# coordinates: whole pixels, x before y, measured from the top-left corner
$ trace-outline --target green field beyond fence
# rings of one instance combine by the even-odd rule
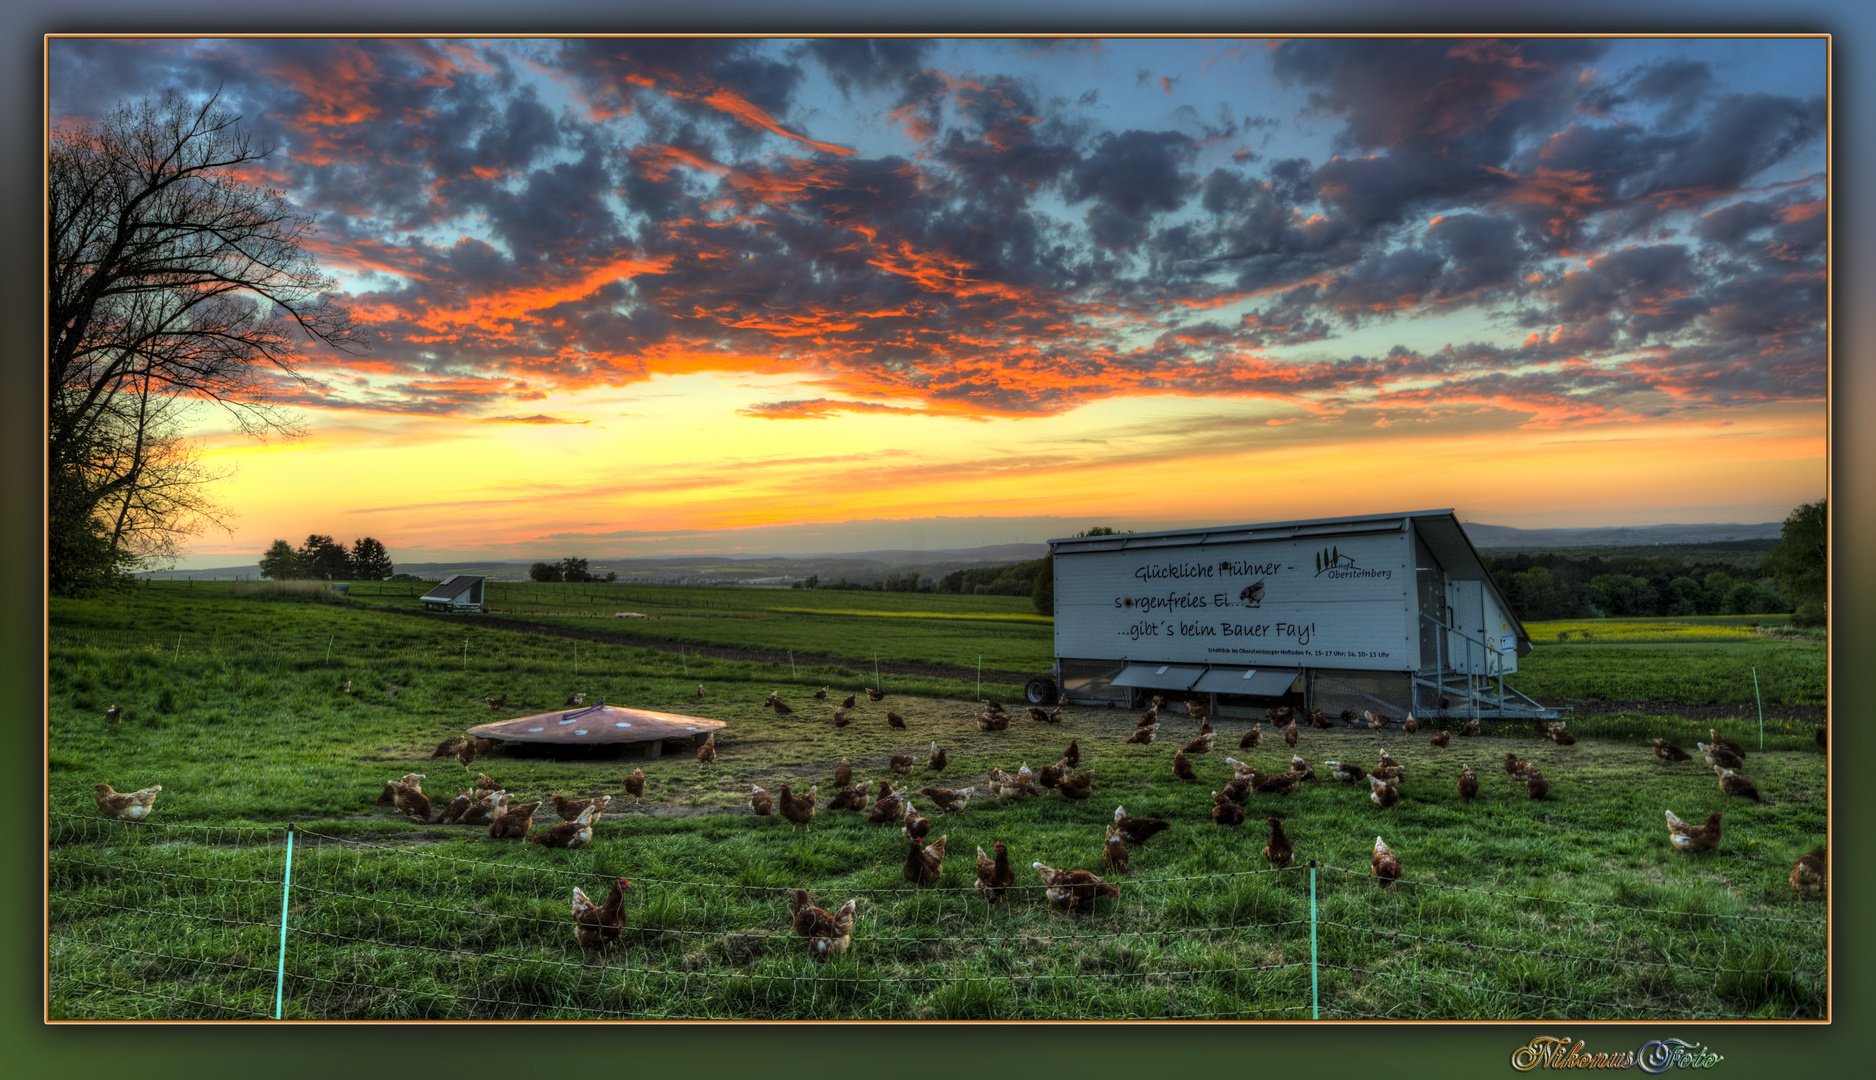
[[[633,871],[630,857],[514,850],[497,859],[299,831],[288,880],[286,829],[127,825],[54,814],[49,942],[57,1019],[1160,1019],[1636,1018],[1723,1019],[1821,1018],[1827,977],[1822,919],[1738,914],[1730,903],[1683,894],[1651,907],[1652,894],[1613,892],[1601,902],[1560,898],[1540,883],[1520,894],[1408,879],[1381,890],[1362,866],[1258,868],[1115,879],[1123,895],[1084,913],[1051,909],[1027,868],[1001,905],[986,905],[967,882],[919,890],[874,879],[816,891],[825,906],[859,899],[852,949],[832,963],[811,960],[788,924],[793,885],[812,883],[813,842],[770,836],[796,856],[721,877],[674,879]],[[598,897],[617,873],[631,876],[622,937],[606,957],[584,952],[572,937],[569,898],[576,884]]]

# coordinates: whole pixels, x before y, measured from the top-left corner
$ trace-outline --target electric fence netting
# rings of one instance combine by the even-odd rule
[[[443,855],[425,844],[359,840],[294,829],[288,879],[288,829],[169,826],[52,815],[48,907],[49,1013],[56,1019],[267,1019],[492,1019],[1040,1019],[1817,1018],[1826,1015],[1825,921],[1618,907],[1405,881],[1383,891],[1366,874],[1325,866],[1118,881],[1123,896],[1074,913],[1046,907],[1042,885],[1025,866],[1001,904],[987,905],[972,887],[814,889],[814,900],[828,910],[857,897],[852,949],[828,963],[811,960],[790,925],[793,886],[757,868],[687,881],[644,878],[576,851],[563,868]],[[598,902],[616,877],[629,877],[620,936],[603,956],[583,949],[572,935],[571,892],[576,885]],[[1463,935],[1426,933],[1458,914]],[[1618,913],[1654,915],[1646,931]]]

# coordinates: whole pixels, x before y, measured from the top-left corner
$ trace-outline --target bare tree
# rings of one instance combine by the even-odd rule
[[[281,193],[242,179],[242,167],[267,156],[272,148],[254,145],[213,97],[198,104],[172,91],[160,103],[148,100],[122,105],[97,126],[57,132],[48,148],[48,477],[53,529],[92,531],[109,538],[114,556],[156,553],[203,522],[220,520],[201,488],[216,475],[196,467],[181,432],[176,403],[213,401],[248,434],[297,433],[291,419],[269,401],[268,382],[275,371],[293,378],[303,343],[320,342],[346,351],[363,341],[306,247],[313,221],[296,213]]]

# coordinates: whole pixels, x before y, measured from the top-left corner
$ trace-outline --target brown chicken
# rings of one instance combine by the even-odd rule
[[[903,805],[901,796],[904,789],[893,789],[884,781],[880,781],[881,793],[875,802],[868,818],[869,824],[887,824],[903,819]]]
[[[1065,768],[1074,768],[1080,763],[1080,755],[1077,738],[1072,738],[1071,742],[1063,752],[1061,760]]]
[[[1383,887],[1391,887],[1402,875],[1402,866],[1400,860],[1385,844],[1381,837],[1377,835],[1371,861],[1371,872]]]
[[[1541,775],[1541,771],[1537,767],[1531,766],[1525,775],[1525,784],[1528,798],[1532,800],[1545,799],[1550,786],[1548,781]]]
[[[934,740],[931,744],[925,768],[929,771],[936,772],[942,772],[948,764],[948,747],[939,747]]]
[[[783,783],[778,787],[779,802],[778,807],[782,816],[792,823],[806,827],[810,825],[816,811],[818,786],[812,785],[805,795],[798,797],[794,796],[788,783]]]
[[[774,806],[774,801],[770,793],[758,786],[752,785],[752,792],[750,798],[750,804],[753,811],[757,816],[771,816]]]
[[[1417,733],[1419,726],[1417,721],[1414,716],[1410,712],[1404,721],[1402,726],[1403,732],[1410,735]]]
[[[1087,770],[1065,778],[1061,782],[1059,789],[1066,799],[1083,800],[1090,798],[1092,794],[1092,783],[1093,777],[1092,770]]]
[[[985,713],[976,717],[976,722],[980,731],[989,732],[1009,730],[1010,720],[1007,714],[991,714]]]
[[[1530,763],[1507,750],[1503,763],[1504,770],[1508,776],[1516,777],[1529,771],[1531,767]]]
[[[598,808],[590,806],[572,821],[559,824],[541,834],[528,835],[524,838],[529,843],[557,849],[576,849],[583,846],[591,840],[593,833],[593,825],[598,815]]]
[[[1725,794],[1750,799],[1757,803],[1763,803],[1755,784],[1749,779],[1730,769],[1716,769],[1720,789]]]
[[[579,800],[567,799],[561,796],[550,794],[548,800],[563,821],[573,821],[580,817],[583,812],[590,807],[596,808],[595,814],[603,814],[609,806],[611,796],[596,796],[592,798]]]
[[[1789,881],[1791,888],[1802,897],[1822,892],[1827,880],[1826,847],[1818,847],[1798,859],[1791,870]]]
[[[1184,703],[1188,716],[1195,719],[1205,719],[1208,714],[1209,706],[1207,702],[1195,699],[1188,700]]]
[[[1196,782],[1198,778],[1183,750],[1177,750],[1174,755],[1172,765],[1173,773],[1178,779],[1189,782]]]
[[[940,878],[947,837],[942,836],[928,845],[902,828],[902,832],[908,839],[908,852],[903,867],[903,875],[907,881],[917,886],[934,885]]]
[[[1253,778],[1253,787],[1256,792],[1287,796],[1292,794],[1299,788],[1300,780],[1296,773],[1286,772],[1267,775],[1259,773]]]
[[[1057,789],[1064,778],[1064,768],[1059,765],[1045,765],[1036,772],[1037,783],[1044,789]]]
[[[155,796],[163,790],[160,784],[136,791],[125,793],[116,793],[108,783],[95,783],[94,788],[98,808],[104,814],[124,821],[139,821],[144,819],[152,812]]]
[[[905,729],[907,726],[904,718],[894,711],[888,711],[886,718],[888,725],[893,728],[901,729]]]
[[[1009,862],[1006,846],[1000,840],[993,843],[994,857],[987,855],[981,846],[977,847],[975,864],[976,874],[975,887],[988,903],[994,904],[1000,901],[1014,882],[1014,874]]]
[[[813,905],[806,889],[797,889],[793,913],[793,925],[797,934],[805,938],[809,957],[819,960],[828,960],[842,955],[850,947],[852,926],[857,908],[857,899],[851,899],[832,914]]]
[[[1149,726],[1138,729],[1124,741],[1124,745],[1131,744],[1147,745],[1153,743],[1156,732],[1156,726]]]
[[[1280,819],[1273,817],[1266,817],[1266,822],[1270,827],[1271,831],[1269,840],[1263,850],[1263,856],[1276,870],[1291,866],[1294,858],[1293,846],[1283,829]]]
[[[828,806],[829,810],[842,810],[863,811],[868,809],[872,802],[869,783],[863,781],[838,791],[830,800]]]
[[[576,939],[582,947],[603,952],[621,933],[624,923],[622,908],[624,893],[632,887],[626,878],[617,878],[602,905],[595,905],[579,887],[575,886],[572,891],[572,914]]]
[[[635,768],[631,774],[623,780],[622,784],[635,801],[642,798],[645,792],[646,780],[641,768]]]
[[[903,800],[905,809],[903,821],[903,829],[909,836],[922,841],[928,834],[931,827],[931,821],[917,812],[913,803],[908,797]]]
[[[1662,760],[1670,763],[1690,760],[1691,756],[1677,745],[1661,738],[1651,738],[1649,742],[1653,748],[1655,756]]]
[[[940,809],[948,813],[961,813],[965,808],[975,788],[968,788],[957,790],[933,786],[920,788],[920,793],[929,799]]]
[[[1682,820],[1671,811],[1664,811],[1670,834],[1670,839],[1676,848],[1684,852],[1692,853],[1710,850],[1717,846],[1721,838],[1721,822],[1724,815],[1717,812],[1710,815],[1702,825],[1696,826]]]
[[[837,707],[834,711],[832,723],[834,727],[841,728],[847,726],[849,722],[844,708]]]
[[[852,781],[852,768],[849,760],[843,757],[836,767],[833,775],[832,786],[842,788],[848,786]]]
[[[1697,743],[1697,747],[1710,767],[1736,769],[1743,766],[1743,757],[1724,747],[1711,744]]]
[[[575,708],[583,705],[585,693],[576,693],[568,697],[565,701],[563,707],[568,708]]]
[[[1069,909],[1092,903],[1100,897],[1119,897],[1119,890],[1092,873],[1084,870],[1059,871],[1034,861],[1031,867],[1038,872],[1046,886],[1046,898],[1053,905]]]
[[[707,736],[705,742],[696,750],[696,760],[701,764],[711,764],[716,761],[717,753],[714,742],[714,731]]]
[[[1211,753],[1215,740],[1215,733],[1206,733],[1192,740],[1183,748],[1183,752],[1189,754]]]
[[[769,703],[772,710],[778,715],[791,715],[794,711],[791,707],[781,700],[779,696],[775,696]]]
[[[1367,772],[1358,765],[1330,760],[1324,762],[1331,771],[1333,778],[1339,782],[1350,783],[1356,783],[1364,781],[1367,777]]]
[[[1557,724],[1550,729],[1547,736],[1556,745],[1565,747],[1572,746],[1577,742],[1574,735],[1565,730],[1562,724]]]
[[[1369,780],[1371,787],[1371,801],[1376,805],[1384,809],[1397,805],[1400,800],[1400,794],[1397,788],[1383,780],[1376,777],[1371,774]]]
[[[398,810],[423,822],[428,822],[430,811],[429,800],[421,790],[420,784],[424,776],[420,774],[408,774],[403,780],[393,783],[393,802]]]
[[[464,736],[453,736],[440,742],[428,759],[433,760],[456,755],[458,749],[465,741]]]
[[[1110,825],[1105,827],[1105,835],[1103,851],[1103,862],[1117,874],[1127,874],[1129,865],[1130,855],[1124,838],[1116,827]]]
[[[1462,765],[1462,772],[1457,783],[1457,788],[1464,802],[1469,803],[1477,796],[1479,789],[1479,782],[1477,776],[1469,765]]]
[[[1220,792],[1214,791],[1212,795],[1213,801],[1212,816],[1215,823],[1221,826],[1236,826],[1242,824],[1245,819],[1244,808]]]
[[[1481,734],[1480,725],[1476,719],[1468,719],[1458,733],[1460,737],[1475,737]]]
[[[830,687],[824,686],[812,695],[816,700],[827,700]]]
[[[850,694],[840,705],[844,708],[854,708],[856,705],[857,696]]]
[[[119,721],[123,711],[120,707],[114,705],[106,710],[105,715],[107,722],[115,723]]]
[[[1742,745],[1719,735],[1716,729],[1709,728],[1709,743],[1724,749],[1743,760],[1747,755],[1746,748]]]
[[[1157,708],[1148,708],[1139,717],[1136,724],[1136,728],[1145,727],[1157,723],[1158,719],[1158,712]]]
[[[869,688],[865,691],[869,700],[876,703],[885,699],[888,695],[879,689]]]
[[[505,810],[490,823],[489,834],[492,839],[499,839],[511,837],[520,838],[526,837],[532,825],[533,814],[542,803],[537,801],[513,805]]]
[[[913,768],[915,758],[910,754],[897,754],[890,757],[888,763],[890,770],[896,775],[909,775]]]
[[[1241,804],[1254,791],[1252,778],[1247,777],[1236,777],[1225,785],[1222,792],[1233,801]]]
[[[1293,756],[1291,763],[1291,772],[1297,776],[1301,782],[1316,782],[1317,778],[1311,766],[1301,756]]]
[[[1046,722],[1053,724],[1060,724],[1063,720],[1063,714],[1061,706],[1059,704],[1050,710],[1046,717]]]
[[[1281,734],[1284,741],[1290,748],[1294,749],[1299,741],[1299,731],[1294,721],[1293,721],[1282,730]]]
[[[500,710],[506,706],[507,694],[503,693],[499,698],[491,698],[485,697],[485,702],[490,709],[495,710]]]
[[[470,826],[488,826],[505,806],[509,796],[505,789],[497,789],[491,790],[479,790],[473,794],[468,804],[455,823]]]
[[[459,790],[439,817],[438,824],[457,824],[473,803],[471,795],[466,791]]]
[[[1239,749],[1253,749],[1257,747],[1261,737],[1261,726],[1255,722],[1240,738]]]
[[[1446,731],[1440,731],[1429,738],[1429,746],[1444,748],[1450,746],[1451,733]]]
[[[1133,846],[1140,846],[1153,836],[1170,827],[1168,822],[1161,819],[1150,817],[1133,817],[1126,814],[1123,806],[1117,806],[1114,815],[1114,826],[1124,841]]]

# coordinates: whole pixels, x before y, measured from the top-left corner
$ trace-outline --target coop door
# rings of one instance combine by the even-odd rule
[[[1452,581],[1449,586],[1453,632],[1448,634],[1448,656],[1452,670],[1472,674],[1484,674],[1497,670],[1488,664],[1488,655],[1485,645],[1484,582],[1475,580]]]
[[[1425,543],[1415,536],[1415,566],[1418,589],[1419,633],[1422,672],[1437,672],[1442,659],[1440,636],[1444,633],[1434,620],[1449,622],[1446,601],[1446,579],[1441,565],[1435,560]]]

